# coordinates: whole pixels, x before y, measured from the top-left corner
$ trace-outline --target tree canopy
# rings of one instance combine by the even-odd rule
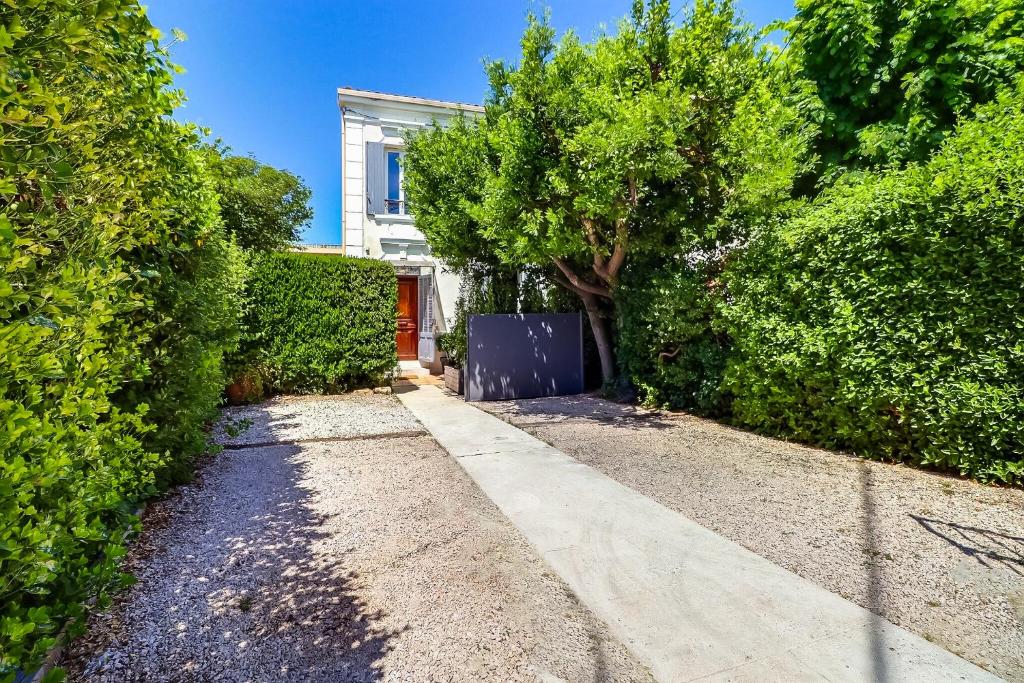
[[[302,229],[310,223],[314,213],[309,204],[311,192],[301,178],[291,173],[260,162],[250,157],[229,155],[226,150],[211,147],[211,165],[220,199],[221,215],[228,234],[233,235],[240,246],[248,250],[263,251],[279,250],[298,240]]]
[[[791,42],[806,77],[813,81],[826,110],[821,149],[828,163],[897,163],[926,159],[955,125],[958,118],[976,105],[992,100],[1001,88],[1012,83],[1024,70],[1024,4],[1015,0],[797,0],[797,15],[790,25]]]
[[[731,2],[699,1],[677,26],[670,21],[668,1],[653,0],[646,6],[638,0],[615,34],[602,34],[588,44],[570,31],[558,42],[546,17],[529,16],[519,63],[491,62],[486,66],[491,86],[483,119],[428,131],[411,141],[406,160],[411,204],[419,225],[440,258],[457,258],[481,252],[509,264],[546,266],[555,282],[578,294],[589,314],[606,381],[616,374],[606,317],[613,311],[619,277],[630,256],[662,251],[668,244],[676,254],[713,251],[737,239],[738,217],[786,201],[812,131],[798,111],[794,87],[783,77],[786,64],[758,45],[759,34],[736,18]]]
[[[484,263],[498,262],[496,245],[483,234],[478,217],[478,208],[482,201],[489,154],[484,134],[474,121],[458,115],[445,128],[438,125],[409,134],[403,161],[405,173],[405,195],[411,207],[415,207],[417,228],[429,237],[432,251],[443,258],[450,268],[462,270]]]

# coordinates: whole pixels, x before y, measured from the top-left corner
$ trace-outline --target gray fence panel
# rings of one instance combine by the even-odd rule
[[[578,394],[584,391],[582,331],[581,314],[563,314],[470,315],[467,322],[468,345],[465,372],[465,395],[467,401],[496,400]]]

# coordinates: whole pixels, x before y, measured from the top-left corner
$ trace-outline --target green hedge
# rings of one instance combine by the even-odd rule
[[[397,280],[392,265],[378,260],[330,255],[283,253],[264,256],[254,264],[247,288],[249,303],[245,317],[246,335],[242,352],[248,358],[256,357],[267,369],[270,390],[317,392],[342,390],[356,386],[380,382],[398,364],[395,341],[396,325]]]
[[[862,455],[948,469],[985,480],[1024,484],[1024,89],[1006,94],[962,125],[925,166],[857,176],[835,188],[781,230],[765,232],[728,273],[729,290],[735,301],[722,309],[736,348],[728,364],[724,386],[734,397],[734,419],[759,430],[855,451]]]
[[[641,403],[685,409],[701,415],[720,416],[726,413],[728,405],[721,389],[721,382],[730,346],[728,338],[716,328],[715,309],[719,296],[715,274],[705,267],[687,266],[673,261],[666,265],[636,264],[627,271],[620,286],[617,355],[623,376],[630,379]]]
[[[237,333],[237,251],[225,241],[219,221],[216,197],[196,149],[197,135],[168,118],[180,97],[170,89],[172,69],[155,41],[158,35],[135,0],[26,0],[0,4],[0,131],[0,329],[0,530],[0,680],[10,680],[16,667],[33,668],[68,618],[81,615],[84,601],[97,596],[102,606],[107,590],[121,581],[117,566],[138,501],[187,472],[190,459],[206,448],[205,422],[211,417],[223,387],[222,357]]]
[[[854,173],[789,219],[763,226],[748,245],[711,269],[677,260],[630,269],[622,281],[617,353],[622,370],[644,402],[718,416],[762,432],[854,452],[865,457],[903,461],[991,481],[1024,484],[1024,85],[983,108],[962,124],[928,163],[900,170]]]

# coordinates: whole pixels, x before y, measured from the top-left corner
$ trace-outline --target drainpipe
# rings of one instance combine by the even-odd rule
[[[346,107],[340,103],[339,97],[340,121],[340,153],[341,195],[339,204],[340,208],[340,235],[342,254],[346,256],[345,221],[345,176],[346,172],[345,165],[345,117]]]

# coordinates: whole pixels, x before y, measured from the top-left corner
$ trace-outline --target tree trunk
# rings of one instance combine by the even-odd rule
[[[602,316],[597,296],[589,293],[577,292],[583,301],[590,323],[600,358],[603,382],[607,385],[615,379],[616,373],[614,355],[606,319]]]

